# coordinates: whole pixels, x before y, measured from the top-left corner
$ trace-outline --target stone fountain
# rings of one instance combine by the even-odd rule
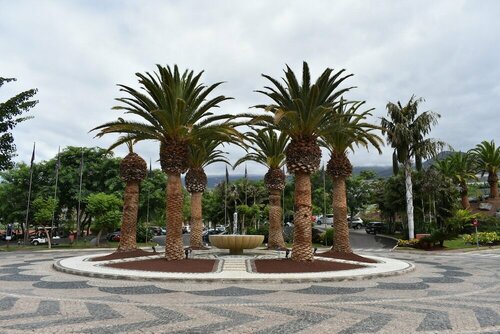
[[[264,235],[241,235],[237,234],[237,214],[235,211],[233,222],[233,230],[235,234],[227,235],[210,235],[209,238],[211,245],[221,249],[229,249],[229,254],[234,255],[242,255],[244,249],[251,249],[255,248],[259,246],[263,243],[264,239]]]

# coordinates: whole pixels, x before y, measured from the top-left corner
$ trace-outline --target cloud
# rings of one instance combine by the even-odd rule
[[[174,64],[197,71],[206,70],[203,79],[206,83],[225,81],[217,93],[236,98],[222,104],[219,112],[238,113],[248,111],[248,107],[267,100],[253,91],[267,84],[261,73],[281,78],[286,63],[299,72],[303,59],[308,61],[315,77],[327,67],[342,68],[356,75],[347,83],[358,87],[349,93],[349,98],[367,100],[367,106],[375,108],[373,122],[384,115],[387,101],[407,101],[412,94],[426,98],[422,111],[429,109],[441,113],[441,118],[431,135],[447,142],[456,149],[467,150],[483,140],[498,139],[496,104],[500,94],[499,36],[500,24],[496,18],[500,4],[494,1],[448,1],[407,2],[384,1],[314,1],[259,1],[245,2],[223,1],[202,2],[196,1],[129,1],[113,2],[91,1],[3,1],[0,23],[1,76],[18,77],[18,82],[4,86],[0,91],[1,100],[25,89],[37,87],[40,103],[31,113],[36,118],[19,125],[14,132],[20,160],[29,161],[33,141],[37,141],[37,157],[47,160],[56,154],[58,146],[108,146],[114,138],[94,139],[88,130],[121,115],[111,109],[120,93],[115,84],[121,83],[137,87],[135,72],[155,71],[155,64]],[[390,150],[386,147],[382,153],[359,151],[351,156],[354,165],[390,165]],[[146,158],[158,159],[157,143],[142,143],[136,149]],[[240,149],[232,147],[227,149],[233,162],[244,153]],[[223,167],[217,165],[208,169],[209,173],[223,174]],[[125,148],[116,150],[116,155],[125,156]],[[251,166],[252,170],[263,172],[263,167]]]

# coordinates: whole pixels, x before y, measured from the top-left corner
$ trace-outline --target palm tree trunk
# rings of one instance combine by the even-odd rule
[[[183,200],[182,191],[181,178],[179,173],[168,174],[167,183],[166,208],[166,230],[167,228],[165,251],[165,258],[168,260],[179,260],[184,258],[184,252],[182,238],[183,215],[182,214]]]
[[[117,250],[119,252],[137,250],[136,236],[137,230],[136,232],[139,201],[139,182],[127,182],[124,193],[124,201],[122,221],[120,233],[120,239],[119,246]]]
[[[332,250],[336,252],[347,253],[352,253],[349,237],[349,231],[347,221],[347,208],[346,189],[345,178],[337,177],[333,177],[333,183],[332,194],[333,200],[332,205],[334,216],[334,242]]]
[[[191,247],[200,248],[204,248],[202,237],[203,230],[202,215],[202,192],[191,193],[191,224],[190,245]]]
[[[302,173],[295,173],[295,195],[294,230],[294,243],[292,249],[292,260],[297,261],[313,261],[313,254],[311,246],[312,241],[311,220],[312,211],[311,200],[311,187],[310,174]]]
[[[281,196],[281,190],[270,190],[270,194],[269,201],[270,205],[269,212],[269,220],[270,226],[269,233],[268,248],[271,249],[281,248],[285,248],[285,244],[283,236],[282,227],[282,219]]]
[[[489,198],[493,198],[491,199],[498,197],[498,177],[496,173],[492,173],[490,172],[488,176],[488,182],[490,186],[490,193]]]
[[[468,187],[466,183],[467,182],[462,182],[462,184],[460,184],[461,191],[460,192],[461,198],[461,202],[463,209],[469,209],[470,207],[470,205],[468,197]]]
[[[405,163],[405,177],[406,193],[407,215],[409,239],[414,239],[415,235],[414,234],[414,224],[413,201],[412,178],[412,173],[411,160],[408,159]]]

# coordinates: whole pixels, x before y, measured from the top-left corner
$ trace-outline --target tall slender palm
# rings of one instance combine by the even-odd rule
[[[182,259],[184,255],[182,240],[182,228],[183,222],[182,211],[183,201],[181,179],[181,174],[187,171],[189,158],[188,153],[188,147],[192,138],[201,137],[207,132],[224,133],[235,131],[233,127],[224,123],[220,124],[216,122],[230,118],[230,114],[217,116],[209,111],[230,97],[220,96],[206,100],[209,95],[221,82],[208,86],[199,83],[203,72],[196,74],[192,71],[185,70],[182,74],[176,65],[172,68],[157,65],[157,73],[136,74],[143,92],[124,85],[119,85],[122,91],[130,96],[116,99],[122,104],[113,108],[141,118],[145,121],[115,121],[103,124],[92,130],[100,130],[97,136],[102,136],[109,133],[126,133],[135,141],[152,139],[160,142],[160,162],[162,170],[167,174],[166,219],[167,230],[165,256],[167,260],[175,260]]]
[[[496,147],[495,143],[493,140],[489,142],[484,141],[477,145],[471,152],[477,160],[478,166],[482,173],[488,172],[488,181],[490,188],[490,192],[489,197],[494,198],[498,197],[498,173],[500,170],[500,147]]]
[[[381,123],[382,131],[387,137],[388,142],[394,150],[393,157],[393,162],[403,164],[404,168],[406,192],[407,215],[409,235],[410,239],[414,238],[413,192],[411,175],[412,171],[412,159],[417,157],[417,160],[424,159],[436,155],[438,151],[444,147],[445,143],[434,139],[424,138],[431,130],[432,126],[437,124],[440,115],[431,111],[427,111],[418,115],[418,107],[423,99],[412,96],[404,107],[399,100],[396,104],[389,102],[386,107],[388,112],[388,118],[382,118]]]
[[[294,72],[287,66],[283,80],[286,87],[282,86],[279,81],[267,75],[262,75],[272,83],[275,87],[266,87],[261,91],[256,91],[269,97],[274,103],[267,105],[257,105],[256,107],[272,112],[274,116],[261,116],[253,119],[254,123],[266,123],[275,126],[292,139],[285,150],[287,170],[295,176],[294,244],[292,250],[292,260],[299,261],[313,261],[313,256],[311,245],[312,241],[311,224],[312,207],[311,200],[311,185],[310,174],[319,169],[321,157],[321,151],[317,140],[321,133],[321,124],[327,124],[332,115],[330,111],[337,103],[341,95],[351,88],[338,89],[342,82],[352,75],[343,75],[344,69],[335,73],[331,68],[327,68],[312,85],[308,64],[303,62],[302,84],[299,84]]]
[[[347,156],[348,151],[354,151],[354,147],[362,146],[368,149],[369,144],[375,147],[381,154],[382,139],[372,131],[379,129],[379,127],[366,122],[366,118],[371,115],[372,109],[361,112],[357,112],[365,102],[346,103],[342,101],[334,111],[338,117],[332,120],[332,124],[325,124],[325,131],[321,139],[322,146],[326,147],[330,153],[330,158],[327,164],[327,172],[332,178],[333,183],[332,192],[333,201],[332,205],[334,216],[334,242],[332,250],[336,252],[348,253],[352,253],[349,238],[349,231],[347,221],[347,205],[346,180],[352,173],[352,166]]]
[[[458,185],[461,198],[461,204],[464,209],[468,209],[470,205],[468,197],[468,180],[477,180],[476,174],[477,170],[477,165],[475,161],[475,157],[470,153],[456,152],[442,160],[437,160],[432,166],[444,175],[452,180],[454,184]]]
[[[128,140],[127,145],[129,152],[125,158],[120,163],[120,175],[122,179],[126,184],[124,194],[124,202],[121,229],[120,242],[117,251],[120,252],[137,250],[136,235],[137,220],[139,203],[139,186],[141,181],[145,179],[147,172],[147,164],[139,155],[133,152],[133,142]]]
[[[254,132],[247,132],[246,136],[249,142],[249,147],[251,151],[234,163],[234,167],[246,161],[254,161],[267,167],[268,170],[264,178],[265,185],[269,192],[269,203],[270,207],[269,214],[269,227],[268,249],[285,248],[285,244],[283,236],[282,225],[281,193],[285,187],[285,175],[281,169],[285,163],[285,150],[290,138],[284,133],[277,134],[276,130],[268,129],[259,129]]]
[[[206,189],[207,181],[207,177],[205,173],[204,168],[212,163],[219,162],[229,163],[225,157],[225,152],[216,149],[221,144],[221,140],[217,140],[212,138],[198,138],[192,141],[189,152],[189,169],[185,177],[186,190],[191,194],[191,223],[190,246],[194,248],[204,248],[202,237],[203,230],[202,215],[202,195]]]

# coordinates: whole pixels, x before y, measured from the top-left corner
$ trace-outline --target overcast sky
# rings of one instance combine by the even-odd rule
[[[174,65],[199,71],[204,70],[203,83],[225,82],[216,93],[236,98],[221,104],[219,112],[235,114],[248,111],[248,107],[268,100],[253,91],[267,84],[261,73],[281,78],[286,63],[300,75],[302,60],[309,63],[314,78],[326,68],[344,69],[355,75],[346,84],[357,86],[346,98],[367,100],[367,106],[375,108],[373,122],[386,115],[385,107],[388,101],[407,101],[413,94],[426,100],[420,109],[437,111],[442,117],[430,135],[445,141],[457,150],[467,150],[484,140],[494,140],[500,145],[500,19],[500,1],[249,1],[44,1],[0,0],[0,77],[16,77],[18,82],[6,84],[0,89],[0,102],[25,89],[38,88],[37,98],[40,102],[30,113],[35,118],[17,126],[14,132],[18,153],[17,161],[29,161],[34,140],[37,145],[37,161],[49,159],[57,153],[58,146],[108,146],[115,137],[96,139],[88,132],[91,128],[121,116],[120,112],[111,110],[115,98],[121,96],[116,84],[121,83],[138,88],[135,72],[155,71],[155,64]],[[390,165],[390,150],[386,147],[382,155],[361,150],[350,156],[354,165]],[[136,145],[136,151],[146,159],[158,160],[158,144],[149,142]],[[233,162],[244,154],[236,148],[227,148]],[[213,165],[206,170],[210,174],[223,174],[223,165]],[[262,173],[264,168],[249,164],[249,173]],[[125,147],[114,151],[117,156],[126,155]]]

